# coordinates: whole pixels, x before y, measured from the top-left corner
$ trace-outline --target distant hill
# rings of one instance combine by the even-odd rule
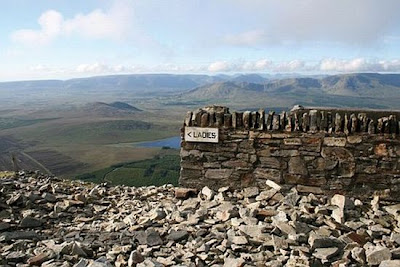
[[[147,92],[179,91],[189,89],[198,86],[202,84],[215,82],[220,80],[220,78],[204,75],[184,75],[162,74],[140,74],[136,75],[122,75],[102,76],[69,80],[65,82],[65,88],[74,90],[78,88],[83,89],[91,89],[95,88],[98,90],[104,90],[123,89],[129,91],[134,91],[141,94]]]
[[[400,97],[400,75],[396,74],[359,73],[361,74],[348,74],[328,76],[320,79],[316,78],[298,78],[275,80],[265,84],[267,91],[280,93],[284,93],[305,90],[309,90],[316,89],[331,95],[335,95],[361,97],[388,98],[391,97]]]
[[[271,81],[264,84],[265,92],[285,93],[296,92],[306,91],[312,89],[320,88],[321,86],[321,82],[319,79],[311,78],[291,78],[287,79],[284,79]]]
[[[219,82],[198,87],[194,89],[181,94],[181,99],[201,99],[206,102],[219,103],[224,103],[228,98],[233,104],[249,103],[261,105],[281,105],[288,106],[299,103],[311,106],[325,105],[330,106],[342,106],[378,108],[400,108],[400,74],[390,74],[362,73],[360,74],[354,74],[336,75],[318,78],[310,77],[291,78],[270,80],[265,80],[262,84],[245,82],[229,81]]]
[[[0,82],[0,108],[9,109],[19,105],[26,107],[55,107],[64,106],[67,104],[83,104],[96,101],[111,102],[117,99],[149,98],[166,96],[189,90],[199,86],[225,80],[221,76],[196,75],[154,74],[135,74],[133,75],[113,75],[64,80],[48,80],[30,81]]]
[[[224,75],[211,76],[209,75],[194,75],[184,74],[180,75],[170,74],[150,74],[118,75],[102,76],[65,80],[66,81],[56,80],[22,81],[12,82],[0,82],[0,92],[6,90],[12,91],[17,94],[21,91],[31,90],[38,91],[45,91],[49,90],[56,91],[62,90],[64,93],[78,91],[104,91],[102,90],[133,92],[137,94],[146,94],[150,92],[185,91],[200,87],[212,86],[216,83],[220,85],[227,82],[227,86],[232,86],[232,83],[238,84],[242,83],[255,84],[263,84],[268,91],[291,91],[294,89],[299,89],[318,88],[329,94],[338,95],[367,96],[388,97],[399,94],[400,82],[400,74],[358,73],[360,74],[346,74],[316,77],[294,77],[277,79],[278,75],[241,74],[232,76]]]
[[[100,76],[84,78],[71,79],[63,81],[59,80],[20,81],[12,82],[0,82],[0,91],[5,90],[32,90],[41,91],[49,89],[56,91],[60,91],[61,90],[69,92],[78,91],[102,91],[106,90],[117,91],[123,90],[140,94],[145,94],[149,92],[181,91],[190,89],[200,85],[224,80],[222,77],[205,75],[193,75],[155,74],[135,74],[133,75],[118,75]]]
[[[194,89],[184,93],[183,95],[187,97],[196,98],[212,98],[217,99],[222,98],[226,99],[227,98],[240,98],[244,94],[250,94],[254,92],[262,92],[263,88],[263,85],[259,84],[243,82],[235,82],[230,81],[226,82],[219,82],[208,85],[205,85]]]
[[[383,98],[400,97],[400,74],[388,74],[366,73],[362,73],[360,74],[350,74],[330,76],[321,80],[321,89],[328,94],[354,96]]]
[[[344,74],[327,76],[323,75],[306,77],[298,74],[276,75],[260,74],[220,75],[213,76],[207,75],[179,74],[146,74],[101,76],[66,80],[65,81],[55,80],[8,82],[0,83],[0,98],[4,108],[11,108],[18,104],[32,107],[45,106],[59,106],[67,104],[83,104],[100,100],[103,105],[100,109],[109,108],[105,113],[125,111],[138,111],[118,102],[107,104],[118,99],[150,99],[156,103],[179,105],[191,104],[199,105],[216,102],[226,104],[247,102],[259,105],[264,103],[283,106],[300,103],[310,105],[356,105],[376,108],[391,107],[400,108],[400,74],[356,73],[358,74]]]
[[[122,110],[137,111],[143,111],[131,105],[124,102],[122,102],[116,101],[118,102],[114,102],[109,104],[104,103],[104,104],[114,108]]]
[[[131,105],[127,103],[116,101],[118,102],[107,103],[101,102],[97,102],[89,103],[83,106],[84,107],[79,107],[74,111],[77,112],[81,112],[85,114],[85,113],[89,115],[98,115],[108,117],[121,116],[139,112],[143,111],[142,110]]]
[[[232,78],[228,79],[235,82],[242,82],[255,83],[259,83],[261,84],[268,80],[264,77],[258,74],[243,74],[241,75],[237,75]]]

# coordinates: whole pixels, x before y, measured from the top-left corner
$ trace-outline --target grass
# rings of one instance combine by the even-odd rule
[[[103,178],[104,178],[106,174],[114,170],[114,167],[110,167],[106,168],[89,173],[87,173],[80,175],[76,176],[76,179],[86,181],[88,182],[99,183],[103,182]]]
[[[11,171],[0,171],[0,178],[10,177],[14,176],[15,173]]]
[[[45,127],[34,127],[18,134],[22,139],[40,141],[49,146],[53,146],[83,144],[86,145],[93,144],[98,145],[113,144],[123,142],[135,142],[155,140],[177,135],[178,129],[172,127],[136,120],[120,120],[94,121],[85,121],[69,123],[61,120],[57,123],[54,123]]]
[[[142,186],[170,184],[178,185],[179,172],[180,168],[180,159],[177,150],[168,149],[168,151],[165,150],[151,159],[124,163],[115,164],[107,168],[76,176],[76,179],[98,183],[106,181],[114,185]]]
[[[129,146],[113,146],[120,143],[132,143],[156,140],[178,135],[179,133],[179,125],[174,124],[171,119],[161,118],[147,114],[140,114],[140,119],[136,118],[123,118],[77,117],[70,118],[65,117],[24,127],[23,131],[19,128],[13,128],[4,130],[0,129],[0,134],[16,137],[15,139],[24,144],[23,150],[28,153],[33,153],[44,150],[55,152],[73,159],[77,162],[82,163],[78,169],[74,169],[60,168],[60,170],[55,170],[58,176],[66,178],[103,169],[120,162],[131,162],[151,158],[159,152],[161,148],[145,148]],[[72,162],[65,161],[60,167],[66,166]],[[31,120],[39,123],[43,119]],[[40,163],[42,158],[37,158]],[[17,126],[16,121],[13,126]],[[54,162],[59,162],[56,158]],[[98,177],[93,179],[97,181]]]
[[[2,117],[4,118],[0,118],[0,130],[10,129],[20,127],[32,125],[38,123],[45,122],[50,120],[54,120],[56,118],[40,119],[26,119],[8,118],[9,117],[6,118]]]

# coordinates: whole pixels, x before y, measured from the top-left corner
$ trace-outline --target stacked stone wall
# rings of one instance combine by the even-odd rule
[[[181,153],[181,167],[180,182],[181,186],[200,188],[204,186],[215,188],[226,186],[237,188],[255,185],[265,188],[267,179],[283,185],[297,185],[299,190],[323,190],[329,193],[350,193],[366,198],[376,191],[389,198],[396,198],[400,196],[400,143],[398,114],[394,112],[381,112],[368,111],[355,113],[317,109],[308,110],[302,109],[277,114],[273,112],[257,111],[234,112],[230,113],[228,108],[212,106],[187,113],[184,126],[219,128],[219,143],[208,143],[186,142],[182,134]]]

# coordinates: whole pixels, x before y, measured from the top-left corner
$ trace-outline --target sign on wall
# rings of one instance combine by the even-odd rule
[[[219,133],[218,128],[210,128],[190,127],[185,127],[184,140],[190,142],[199,142],[214,143],[218,143],[219,139]]]

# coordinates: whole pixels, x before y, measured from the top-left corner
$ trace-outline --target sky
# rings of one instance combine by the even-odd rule
[[[400,1],[396,0],[83,0],[1,0],[0,49],[0,81],[40,79],[64,79],[113,74],[148,73],[198,73],[205,74],[268,73],[302,73],[306,74],[364,72],[400,73]]]

